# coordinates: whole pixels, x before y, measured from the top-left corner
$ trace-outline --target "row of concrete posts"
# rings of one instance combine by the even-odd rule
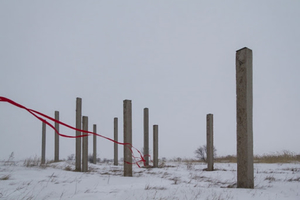
[[[236,51],[236,109],[237,131],[237,188],[254,188],[253,157],[253,83],[252,50],[246,47]],[[131,100],[124,100],[123,104],[124,142],[127,145],[124,145],[124,176],[132,176],[132,154],[131,150],[132,144],[132,115]],[[213,114],[208,114],[206,118],[207,140],[207,171],[214,171],[213,162],[214,149],[213,142]],[[144,147],[143,151],[146,165],[149,166],[149,112],[148,108],[144,108]],[[88,120],[87,116],[81,117],[81,107],[82,103],[81,98],[77,98],[76,103],[76,128],[79,129],[87,130],[88,124]],[[158,167],[158,125],[153,125],[153,166]],[[88,170],[88,137],[83,137],[82,148],[82,171],[85,172]],[[79,137],[76,140],[76,160],[75,171],[81,171],[81,138]],[[41,164],[45,163],[46,129],[46,124],[42,123],[42,153]],[[55,134],[55,161],[59,161],[59,138],[58,134]],[[118,119],[114,117],[114,140],[118,142]],[[114,143],[114,164],[118,165],[118,144]],[[93,159],[96,164],[96,136],[94,135]],[[55,119],[59,121],[59,112],[55,110]],[[76,137],[81,135],[81,131],[76,131]],[[58,123],[55,123],[56,130],[59,131],[59,127]],[[96,134],[96,125],[94,125],[93,130]],[[84,121],[81,128],[81,118]]]
[[[86,172],[88,171],[88,137],[83,137],[81,141],[81,137],[77,137],[79,138],[76,138],[75,161],[75,171],[79,171]],[[77,98],[76,101],[76,129],[84,130],[88,131],[88,117],[86,116],[81,116],[81,110],[82,102],[81,98]],[[43,121],[42,126],[42,147],[41,164],[45,164],[45,160],[46,138],[46,125]],[[58,162],[59,160],[59,135],[54,132],[54,162]],[[93,163],[96,163],[97,155],[96,157],[97,145],[96,135],[94,135],[93,138]],[[55,120],[59,122],[59,112],[55,110]],[[59,132],[59,123],[55,122],[55,126],[54,124],[55,129]],[[93,127],[93,132],[96,133],[97,131],[96,124],[94,124]],[[76,131],[76,136],[81,136],[81,132],[80,131]],[[82,157],[82,161],[81,163],[81,159]]]
[[[83,130],[88,131],[88,116],[82,116],[82,99],[77,97],[76,102],[76,130],[76,136],[77,136],[75,144],[75,171],[88,172],[88,136],[80,137],[83,134],[78,130]],[[124,100],[123,105],[124,141],[124,176],[132,176],[132,133],[132,115],[131,100]],[[144,112],[144,151],[145,165],[149,167],[149,109],[145,107]],[[158,125],[153,125],[153,167],[158,167]],[[118,119],[116,116],[114,119],[114,141],[116,141],[114,144],[114,165],[118,165]],[[45,164],[46,133],[46,125],[43,121],[42,126],[42,149],[41,164]],[[59,135],[55,133],[55,144],[54,161],[57,162],[59,161]],[[97,147],[97,136],[93,134],[93,163],[96,164],[97,156],[96,157]],[[55,120],[59,121],[59,112],[55,110]],[[93,132],[97,134],[97,127],[95,123],[93,126]],[[55,128],[59,133],[59,123],[55,122]]]
[[[241,49],[236,52],[236,110],[237,132],[237,188],[254,188],[254,182],[253,159],[253,82],[253,77],[252,54],[252,50],[246,47]],[[207,114],[206,119],[206,126],[207,136],[206,134],[207,141],[206,145],[207,159],[207,171],[213,171],[214,150],[213,143],[213,114]]]
[[[123,118],[124,132],[124,144],[125,142],[123,154],[124,152],[124,176],[132,176],[132,149],[131,151],[132,143],[132,107],[131,100],[124,100],[123,105],[124,114]],[[143,156],[145,160],[145,165],[149,167],[149,156],[150,158],[149,151],[149,110],[148,108],[144,108],[144,141]],[[158,125],[153,125],[153,167],[158,167]],[[116,155],[116,150],[115,153]]]
[[[46,145],[46,123],[43,122],[42,125],[42,149],[41,160],[41,164],[45,164]],[[55,133],[54,143],[54,162],[58,162],[59,160],[59,135]],[[57,111],[55,111],[55,120],[59,121],[59,112]],[[59,133],[59,125],[56,121],[54,126],[55,128]]]

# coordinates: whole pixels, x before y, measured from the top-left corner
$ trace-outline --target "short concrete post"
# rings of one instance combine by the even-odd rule
[[[58,162],[59,160],[59,135],[55,132],[54,131],[55,138],[54,159],[55,162]],[[59,121],[59,111],[55,111],[55,120]],[[55,122],[55,128],[59,133],[59,123]]]
[[[76,139],[75,156],[75,171],[81,171],[81,138],[79,137],[77,138]],[[81,125],[82,107],[82,99],[80,98],[76,98],[76,129],[81,129]],[[76,131],[76,136],[80,136],[81,134],[81,132],[80,131]]]
[[[97,162],[97,135],[93,135],[93,163],[96,164]],[[97,126],[95,123],[93,126],[93,132],[96,133],[97,133]]]
[[[82,172],[87,172],[88,170],[88,136],[84,136],[86,137],[83,137],[82,142]],[[88,118],[87,116],[83,116],[82,119],[82,130],[88,131]],[[85,132],[84,134],[86,134]]]
[[[46,143],[46,124],[44,121],[42,124],[42,143],[41,158],[41,164],[45,164],[45,159]]]
[[[149,110],[148,108],[144,108],[144,152],[143,150],[145,161],[145,165],[148,166],[149,166]]]
[[[206,121],[207,121],[206,126],[207,124],[207,145],[206,143],[207,151],[207,171],[213,171],[214,169],[214,155],[213,138],[213,114],[207,114]]]
[[[158,125],[153,125],[153,167],[158,167]]]
[[[128,143],[131,145],[124,145],[124,176],[127,176],[132,177],[132,154],[130,149],[132,144],[132,107],[131,100],[124,100],[123,103],[123,112],[124,138],[124,143]]]
[[[254,188],[254,182],[253,159],[253,117],[252,113],[253,111],[253,107],[252,72],[252,50],[245,47],[241,49],[236,52],[236,101],[237,105],[236,109],[237,113],[237,188]]]
[[[118,119],[116,116],[114,119],[114,141],[118,141]],[[118,144],[116,143],[114,143],[114,165],[117,166],[118,164]]]

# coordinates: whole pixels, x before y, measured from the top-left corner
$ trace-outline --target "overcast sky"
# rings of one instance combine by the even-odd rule
[[[150,152],[152,152],[152,124],[159,124],[159,157],[175,158],[173,157],[193,158],[195,149],[206,142],[206,114],[210,113],[214,114],[214,143],[218,155],[236,154],[236,115],[235,54],[238,49],[247,47],[253,50],[253,118],[254,154],[261,154],[287,150],[300,154],[300,133],[299,126],[300,106],[299,77],[300,73],[299,58],[300,40],[300,1],[296,0],[279,1],[275,0],[261,1],[204,1],[200,0],[182,1],[177,0],[155,1],[33,1],[0,1],[0,95],[11,99],[28,107],[54,117],[54,110],[60,111],[60,120],[75,127],[75,109],[76,97],[82,97],[83,115],[89,116],[89,129],[92,130],[92,125],[97,123],[98,133],[113,138],[113,117],[119,117],[119,137],[123,142],[123,100],[128,99],[132,100],[133,125],[133,146],[141,150],[143,146],[143,108],[148,107],[150,116]],[[40,156],[42,123],[25,111],[0,101],[0,159],[7,159],[10,153],[14,152],[17,159]],[[75,139],[60,138],[60,159],[75,153]],[[113,158],[113,144],[98,137],[98,157],[103,158]],[[54,156],[53,144],[55,132],[47,126],[47,159],[51,160]],[[74,131],[61,127],[61,134],[74,135]],[[119,145],[119,155],[123,158],[123,147]],[[91,153],[92,136],[89,140]]]

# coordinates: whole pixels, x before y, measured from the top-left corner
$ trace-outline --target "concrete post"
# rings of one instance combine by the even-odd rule
[[[118,141],[118,118],[115,117],[114,120],[114,141]],[[118,164],[118,144],[116,143],[114,143],[114,165],[117,166]]]
[[[84,136],[86,137],[83,137],[82,142],[82,172],[87,172],[88,170],[88,136]],[[88,129],[88,118],[87,116],[83,116],[82,119],[82,130],[83,130],[87,131]],[[86,134],[85,132],[84,134]]]
[[[144,152],[143,150],[145,161],[145,165],[148,166],[149,166],[149,110],[148,108],[144,108]]]
[[[207,114],[206,121],[207,121],[206,126],[207,124],[207,145],[206,143],[207,151],[207,171],[213,171],[214,169],[214,155],[213,138],[213,114]]]
[[[59,136],[56,132],[54,133],[55,137],[55,146],[54,150],[55,148],[54,153],[54,161],[57,162],[59,161]],[[59,120],[59,111],[55,111],[55,118],[58,122]],[[55,122],[55,128],[59,133],[59,123]]]
[[[95,135],[93,135],[93,163],[96,164],[97,162],[97,136]],[[97,126],[95,123],[93,126],[93,132],[96,133],[97,133]]]
[[[124,138],[124,143],[128,143],[131,145],[132,145],[132,107],[131,100],[124,100],[123,103],[123,112]],[[124,145],[124,176],[127,176],[132,177],[132,154],[130,148],[128,148],[132,146],[127,145]]]
[[[46,123],[43,122],[42,125],[42,143],[41,158],[41,164],[45,164],[45,158],[46,142]]]
[[[153,167],[158,167],[158,125],[153,125]]]
[[[77,139],[76,137],[75,161],[75,171],[81,171],[81,138],[79,137]],[[81,98],[77,98],[76,101],[76,129],[81,129],[81,125],[82,107],[82,100]],[[81,133],[80,131],[76,131],[76,136],[79,136],[81,135]]]
[[[236,97],[237,109],[236,107],[237,115],[237,188],[254,188],[254,182],[253,159],[253,117],[252,113],[253,111],[253,107],[252,72],[252,50],[245,47],[241,49],[236,52]]]

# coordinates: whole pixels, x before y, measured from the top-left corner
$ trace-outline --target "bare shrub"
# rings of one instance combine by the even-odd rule
[[[200,147],[196,149],[194,153],[196,154],[196,158],[200,159],[202,161],[206,162],[207,154],[207,149],[206,145],[204,145],[200,146]],[[217,151],[215,147],[213,147],[214,157],[215,159],[216,155],[216,151]]]

